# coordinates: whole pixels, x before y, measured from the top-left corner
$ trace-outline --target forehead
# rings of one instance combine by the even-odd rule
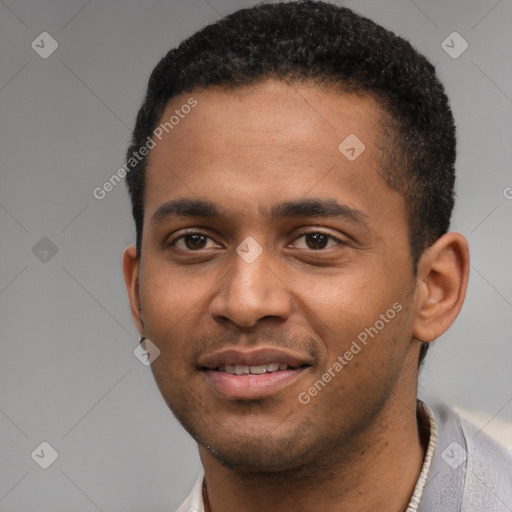
[[[172,151],[182,153],[191,152],[190,158],[199,159],[207,153],[210,162],[213,156],[223,156],[226,145],[239,150],[229,155],[232,160],[239,154],[243,157],[251,153],[258,155],[265,146],[281,146],[281,153],[290,159],[295,152],[297,160],[305,153],[313,153],[318,160],[325,153],[338,155],[339,144],[349,135],[354,134],[369,147],[375,147],[381,113],[378,103],[368,95],[340,93],[333,89],[298,83],[289,84],[274,80],[268,80],[253,85],[229,89],[213,88],[181,95],[171,100],[160,121],[164,123],[172,118],[177,124],[163,135],[165,144],[159,144],[152,156],[165,155],[166,146],[172,145]],[[181,114],[180,119],[176,116],[191,98],[197,101],[197,106],[187,114]],[[252,163],[245,162],[244,169]]]
[[[173,121],[149,155],[145,192],[146,213],[151,216],[162,203],[178,197],[200,197],[210,199],[222,205],[229,211],[230,206],[260,214],[279,201],[309,196],[335,198],[341,194],[343,203],[360,210],[377,210],[380,203],[393,193],[378,173],[384,157],[380,145],[380,122],[382,114],[377,102],[371,96],[350,94],[304,84],[288,84],[278,81],[267,81],[254,85],[228,90],[216,88],[182,94],[171,101],[160,120],[163,124],[174,116]],[[197,104],[192,108],[182,108],[191,102]]]

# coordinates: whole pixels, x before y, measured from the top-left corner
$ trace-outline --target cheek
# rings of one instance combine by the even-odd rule
[[[354,272],[345,275],[339,274],[335,279],[311,280],[308,287],[304,287],[303,301],[308,306],[305,310],[310,316],[308,320],[323,342],[323,349],[325,356],[321,371],[327,371],[339,357],[344,358],[343,365],[350,375],[355,376],[362,371],[366,374],[369,366],[372,370],[369,375],[385,372],[385,366],[389,364],[393,366],[399,358],[404,357],[410,340],[411,324],[405,288],[396,284],[403,283],[403,275],[399,281],[396,276],[384,273],[382,269],[371,273],[367,266],[366,271]]]
[[[200,305],[209,286],[206,279],[188,278],[176,272],[169,272],[163,265],[158,268],[148,269],[140,283],[140,294],[145,335],[158,346],[161,352],[159,359],[164,363],[166,368],[172,368],[174,372],[181,373],[189,370],[183,362],[188,360],[191,348],[190,337],[197,330]]]
[[[143,269],[143,278],[140,283],[140,291],[141,301],[144,317],[148,324],[165,329],[179,322],[186,321],[187,317],[194,314],[194,308],[200,301],[209,287],[208,282],[208,272],[198,276],[193,276],[170,267],[168,263],[160,261],[156,258],[150,257],[153,262]]]
[[[367,327],[369,322],[373,323],[379,318],[379,314],[384,312],[393,305],[393,292],[388,283],[374,275],[369,275],[364,272],[350,272],[350,274],[339,274],[331,279],[321,279],[308,280],[308,286],[304,288],[303,300],[311,310],[326,326],[336,333],[344,333],[343,338],[349,337],[358,331]]]

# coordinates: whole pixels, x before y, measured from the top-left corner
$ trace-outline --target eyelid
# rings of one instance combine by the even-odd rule
[[[320,234],[325,236],[329,239],[336,241],[338,245],[343,245],[347,243],[347,242],[329,232],[324,230],[325,229],[311,227],[313,228],[308,228],[308,230],[300,233],[295,237],[292,243],[297,241],[301,237],[311,234]],[[322,249],[303,249],[308,251],[318,252],[327,251],[333,248],[326,248]]]
[[[170,241],[165,243],[166,246],[174,246],[179,240],[188,235],[201,235],[211,240],[220,245],[215,239],[200,228],[187,228],[179,231],[179,235],[175,237]],[[199,251],[188,251],[191,252],[200,252]]]

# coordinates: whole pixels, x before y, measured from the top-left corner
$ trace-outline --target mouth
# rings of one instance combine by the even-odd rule
[[[259,375],[281,371],[296,370],[297,368],[284,363],[279,363],[269,363],[257,365],[222,364],[212,370],[214,371],[223,372],[233,375]],[[302,365],[301,367],[309,366],[307,365]]]
[[[220,395],[224,398],[247,400],[262,398],[270,396],[293,384],[311,365],[305,357],[301,355],[273,350],[259,349],[248,352],[236,350],[223,351],[204,358],[201,368],[208,382],[212,387],[215,393]]]

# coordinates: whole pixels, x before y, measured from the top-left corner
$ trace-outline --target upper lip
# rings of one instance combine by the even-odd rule
[[[200,367],[213,370],[222,365],[239,365],[256,366],[271,363],[287,364],[292,367],[299,367],[305,365],[310,365],[310,357],[291,352],[273,348],[259,348],[247,350],[229,348],[200,357],[198,363]]]

